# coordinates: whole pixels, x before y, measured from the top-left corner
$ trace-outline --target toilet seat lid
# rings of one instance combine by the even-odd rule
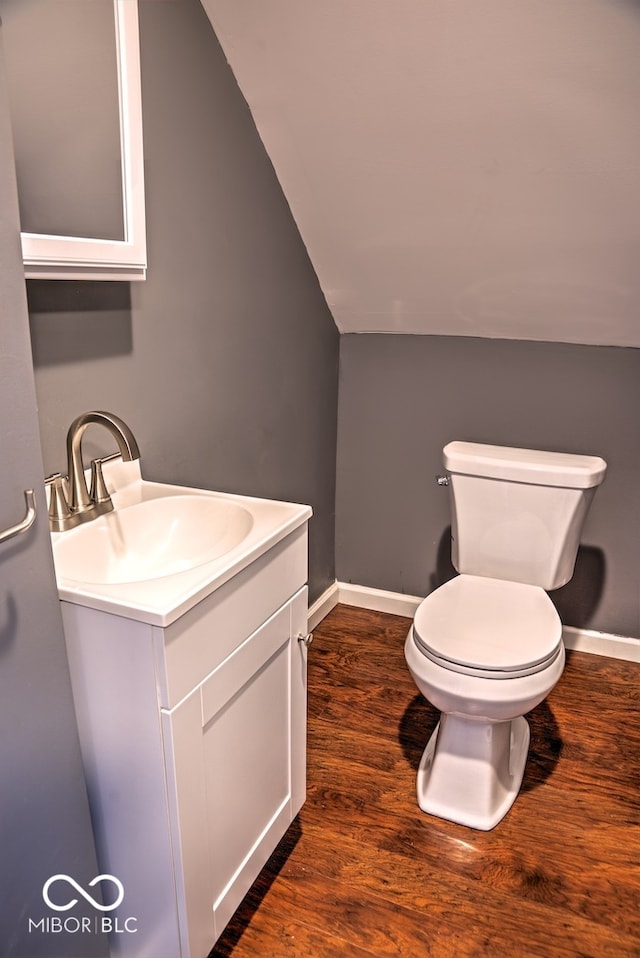
[[[421,604],[416,612],[413,625],[416,643],[423,653],[446,668],[456,671],[484,674],[497,677],[515,677],[541,671],[560,654],[562,626],[556,609],[545,591],[539,587],[485,577],[462,574],[449,581],[429,595]]]

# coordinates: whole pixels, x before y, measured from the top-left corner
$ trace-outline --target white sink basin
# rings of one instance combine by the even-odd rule
[[[169,576],[199,567],[233,550],[250,534],[254,519],[247,509],[233,501],[197,495],[172,495],[140,502],[105,515],[58,537],[54,550],[55,567],[59,577],[92,584],[112,584],[142,582]]]
[[[51,533],[59,597],[62,601],[133,618],[138,621],[166,627],[287,537],[301,532],[313,512],[309,506],[143,480],[139,460],[124,463],[118,460],[104,463],[104,477],[115,511],[67,531]]]

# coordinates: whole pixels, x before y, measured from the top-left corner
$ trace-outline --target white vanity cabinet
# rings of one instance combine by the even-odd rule
[[[166,627],[64,601],[62,607],[77,715],[101,872],[121,881],[125,894],[118,908],[104,914],[111,922],[111,955],[126,958],[205,958],[305,800],[306,768],[306,658],[307,598],[307,527],[306,522]],[[105,883],[105,905],[111,891]]]

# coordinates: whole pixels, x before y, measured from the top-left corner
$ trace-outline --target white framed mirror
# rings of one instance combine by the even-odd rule
[[[19,192],[21,185],[21,162],[24,182],[30,179],[28,203],[21,195],[22,247],[26,278],[48,279],[136,280],[146,278],[146,245],[138,0],[103,0],[100,19],[96,19],[97,4],[81,8],[64,0],[48,1],[42,10],[51,18],[37,37],[27,17],[33,8],[25,6],[23,0],[0,0],[0,12],[3,16],[8,67],[11,67],[12,35],[16,35],[15,70],[22,70],[23,87],[32,84],[38,92],[35,97],[38,114],[48,125],[50,113],[58,112],[59,124],[47,132],[50,139],[24,145],[20,135],[22,130],[31,138],[35,126],[44,122],[28,112],[13,117]],[[56,54],[55,31],[76,49],[90,76],[83,81],[80,69],[66,78],[66,91],[51,98],[54,109],[47,110],[48,87],[37,87],[46,71],[45,60],[50,57],[52,71],[62,72],[60,53]],[[81,195],[79,186],[94,175],[81,167],[91,165],[83,150],[89,142],[95,158],[113,152],[109,160],[113,183],[103,184],[103,172],[95,173],[96,196]],[[108,105],[83,88],[93,82],[94,64],[91,51],[107,64],[106,79],[100,81],[107,90]],[[82,35],[79,14],[89,15],[90,11],[101,32],[91,43]],[[43,185],[43,160],[52,164],[67,162],[68,169],[50,184]],[[58,222],[65,217],[65,207],[81,214],[66,225]],[[82,92],[89,105],[78,111],[73,101]],[[91,123],[108,142],[108,149],[98,145]],[[108,211],[109,226],[94,211],[94,206]],[[78,177],[67,161],[71,154],[78,161]],[[25,75],[24,47],[30,52],[28,71]],[[72,194],[69,198],[57,185],[60,179]],[[94,236],[95,220],[100,221],[101,236]],[[92,235],[74,235],[79,228]],[[10,72],[8,68],[10,101],[12,97]],[[50,206],[58,206],[54,216]]]

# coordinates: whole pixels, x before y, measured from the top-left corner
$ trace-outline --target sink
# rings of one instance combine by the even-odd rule
[[[54,549],[54,558],[57,575],[65,579],[94,584],[113,584],[143,582],[173,575],[197,568],[232,551],[246,539],[253,527],[253,516],[249,510],[236,502],[218,498],[186,494],[149,499],[112,512],[57,537]]]
[[[125,462],[118,458],[103,464],[104,481],[115,510],[64,532],[51,532],[54,563],[59,597],[64,602],[126,617],[165,628],[288,537],[306,535],[306,525],[312,513],[310,506],[146,480],[142,477],[139,459]]]

